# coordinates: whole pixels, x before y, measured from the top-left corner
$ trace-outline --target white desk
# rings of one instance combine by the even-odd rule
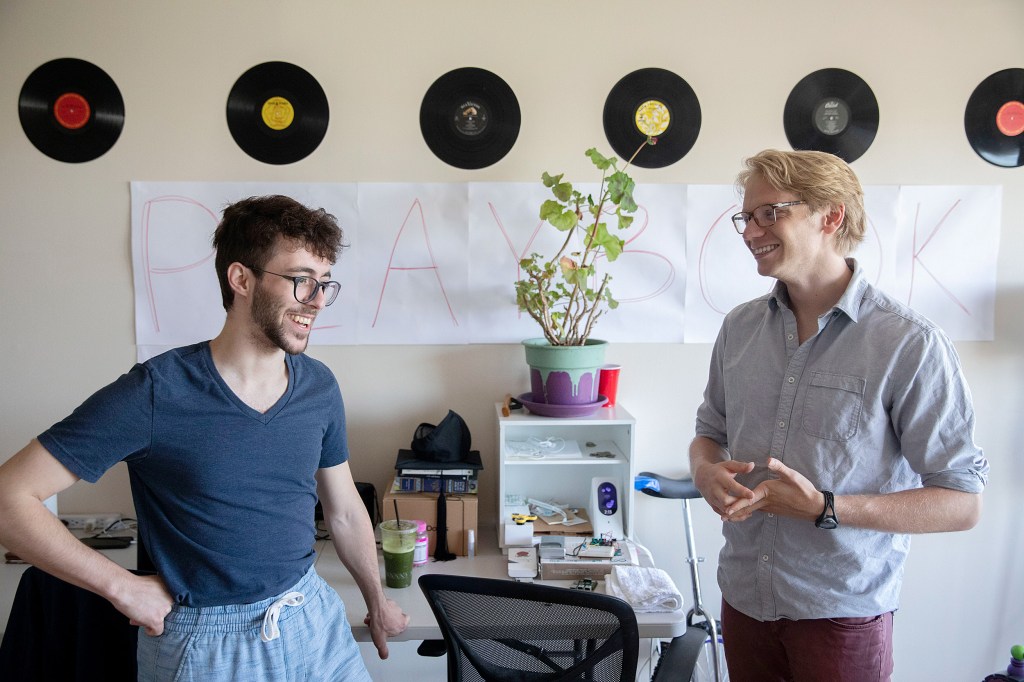
[[[442,635],[431,610],[416,581],[423,573],[435,573],[508,579],[506,556],[498,550],[493,532],[484,531],[480,534],[490,536],[490,541],[484,544],[483,553],[475,557],[459,557],[449,562],[436,562],[431,559],[427,565],[414,568],[413,583],[407,588],[384,588],[388,597],[396,601],[410,618],[409,627],[393,641],[418,641],[426,639],[442,639]],[[369,628],[362,622],[366,614],[363,599],[354,580],[339,560],[330,542],[320,541],[316,546],[318,557],[315,565],[318,572],[339,594],[346,605],[350,624],[356,640],[360,642],[371,642]],[[685,609],[668,613],[637,613],[640,638],[669,639],[685,632]],[[18,582],[27,565],[21,564],[0,564],[0,636],[5,628]],[[126,568],[135,568],[136,546],[122,550],[104,550],[103,553]],[[546,584],[569,586],[571,581],[551,581]],[[380,576],[383,576],[383,559],[379,552]],[[597,591],[603,591],[604,585],[602,580]]]
[[[435,618],[417,582],[419,576],[428,573],[497,578],[512,580],[508,577],[506,556],[499,552],[494,534],[483,529],[482,535],[490,536],[482,553],[474,557],[460,557],[448,562],[436,562],[431,559],[426,566],[414,568],[412,584],[406,588],[384,588],[387,596],[395,601],[410,618],[409,627],[393,641],[408,641],[443,638]],[[371,642],[369,627],[363,623],[366,612],[362,596],[354,580],[337,557],[333,547],[329,542],[317,543],[318,557],[315,566],[318,574],[337,591],[346,605],[349,620],[356,642]],[[662,613],[636,613],[640,639],[670,639],[686,631],[686,608],[674,612]],[[572,581],[548,581],[544,584],[570,586]],[[383,574],[383,557],[378,553],[381,577]],[[605,583],[601,580],[598,591],[603,592]]]

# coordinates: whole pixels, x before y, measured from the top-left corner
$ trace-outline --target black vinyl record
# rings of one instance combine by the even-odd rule
[[[701,124],[701,110],[696,94],[688,83],[675,73],[664,69],[651,67],[637,70],[623,77],[614,85],[606,99],[603,111],[603,125],[607,139],[617,154],[628,161],[649,136],[656,138],[656,144],[642,149],[633,159],[632,164],[644,168],[661,168],[676,162],[689,152],[698,137]]]
[[[784,112],[784,128],[789,144],[796,150],[811,150],[831,153],[850,163],[860,157],[871,145],[878,129],[879,111],[877,100],[867,83],[854,73],[839,68],[826,68],[809,74],[796,84],[786,102]]]
[[[1024,68],[1009,68],[990,75],[979,84],[970,96],[965,109],[964,124],[967,137],[974,151],[986,161],[1000,167],[1024,167]]]
[[[303,159],[316,149],[325,136],[329,119],[329,108],[326,95],[317,80],[304,69],[286,62],[265,62],[251,68],[241,75],[232,87],[227,100],[227,123],[232,136],[240,148],[253,158],[269,164],[288,164]]]
[[[90,62],[72,58],[61,58],[44,63],[33,71],[24,83],[19,96],[19,117],[24,132],[33,145],[47,156],[63,162],[78,163],[93,160],[108,151],[116,142],[123,127],[125,112],[123,99],[117,86],[107,73]]]
[[[466,169],[479,169],[496,163],[510,151],[518,137],[521,121],[521,114],[518,100],[509,85],[494,73],[476,67],[465,67],[450,71],[437,79],[426,91],[420,109],[420,128],[427,146],[442,161],[456,167]]]

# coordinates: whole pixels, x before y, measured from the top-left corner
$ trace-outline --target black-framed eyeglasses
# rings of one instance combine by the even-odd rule
[[[316,297],[320,290],[323,290],[325,298],[324,305],[329,306],[335,301],[340,291],[341,284],[335,280],[322,282],[314,278],[306,276],[295,276],[285,275],[268,271],[252,266],[246,266],[256,272],[278,276],[293,282],[293,295],[297,302],[305,304],[312,302]]]
[[[785,202],[768,204],[757,207],[749,212],[740,212],[733,215],[731,219],[737,232],[742,235],[751,219],[761,228],[766,228],[774,225],[777,219],[776,214],[776,209],[799,205],[806,204],[806,201],[791,201]]]

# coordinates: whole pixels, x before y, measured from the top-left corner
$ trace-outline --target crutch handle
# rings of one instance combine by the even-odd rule
[[[674,479],[650,472],[641,472],[634,480],[634,488],[650,496],[673,499],[694,499],[702,497],[691,477]]]

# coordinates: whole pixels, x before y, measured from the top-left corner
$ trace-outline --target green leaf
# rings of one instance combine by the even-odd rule
[[[563,272],[566,282],[571,285],[575,285],[585,289],[587,286],[589,268],[573,268],[575,269],[563,270]]]
[[[629,179],[625,173],[620,171],[612,174],[608,177],[607,186],[610,198],[613,203],[618,204],[621,200],[626,183]]]
[[[615,157],[609,158],[605,157],[594,148],[591,148],[586,151],[586,155],[590,158],[595,166],[599,169],[603,171],[613,166],[616,161]]]
[[[621,206],[622,210],[629,212],[634,212],[637,208],[632,195],[635,185],[634,181],[624,172],[619,171],[611,175],[608,180],[608,187],[611,201],[616,205]]]
[[[570,208],[566,209],[562,204],[554,200],[545,200],[542,205],[539,214],[540,218],[548,222],[561,231],[568,231],[577,225],[579,218],[574,209]]]
[[[624,241],[616,237],[610,235],[610,241],[604,245],[604,249],[606,258],[610,263],[615,260],[622,254],[624,247]]]
[[[608,261],[614,261],[622,253],[624,246],[624,241],[615,235],[608,232],[606,223],[599,223],[593,231],[592,245],[597,248],[603,249]]]
[[[638,205],[635,202],[632,192],[634,186],[632,180],[630,180],[628,191],[623,194],[620,204],[620,210],[624,212],[633,213],[638,209]]]
[[[626,229],[630,227],[635,217],[629,215],[625,215],[619,211],[618,216],[618,229],[622,230]]]
[[[547,218],[548,222],[559,230],[564,232],[573,229],[578,224],[579,218],[574,210],[569,209]]]
[[[566,182],[557,184],[551,189],[554,195],[560,202],[568,202],[572,196],[573,192],[573,184]]]
[[[545,187],[552,187],[560,183],[562,176],[563,178],[564,173],[556,176],[550,176],[547,172],[543,172],[542,177],[542,181]]]
[[[549,199],[543,202],[540,208],[539,217],[543,220],[548,220],[552,217],[560,214],[563,209],[562,205],[557,201]]]

